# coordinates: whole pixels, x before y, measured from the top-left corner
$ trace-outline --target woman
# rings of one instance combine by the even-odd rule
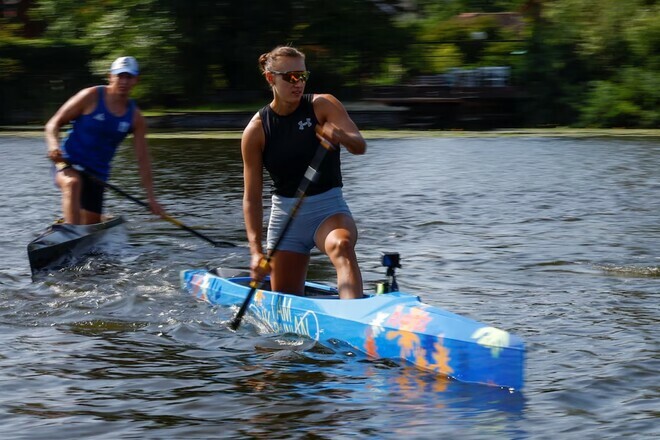
[[[304,54],[293,47],[279,46],[259,58],[260,68],[273,93],[273,101],[256,113],[243,132],[241,144],[244,168],[244,192],[243,207],[251,258],[251,274],[254,280],[261,280],[270,270],[272,290],[297,294],[303,293],[311,249],[315,246],[329,257],[336,269],[339,294],[342,299],[360,298],[363,294],[362,279],[354,249],[357,238],[357,227],[343,198],[339,148],[328,152],[318,170],[318,179],[308,186],[305,198],[290,227],[280,243],[275,257],[266,266],[262,243],[262,218],[263,167],[269,172],[273,185],[272,205],[267,238],[268,251],[272,251],[296,201],[296,193],[319,146],[317,134],[335,145],[343,145],[351,154],[365,154],[366,142],[339,100],[328,94],[303,94],[309,74],[306,70]]]
[[[55,181],[62,192],[62,207],[65,224],[92,224],[101,222],[103,204],[104,186],[76,170],[71,165],[80,166],[87,172],[105,181],[109,177],[111,161],[119,145],[129,133],[133,132],[133,141],[143,185],[147,191],[151,211],[157,215],[163,215],[164,211],[155,199],[152,183],[151,167],[146,138],[146,121],[134,101],[129,98],[130,92],[137,83],[139,71],[137,61],[132,57],[120,57],[113,62],[110,69],[108,86],[89,87],[80,91],[61,106],[45,127],[45,134],[48,151],[47,156],[56,164]],[[73,127],[63,142],[59,140],[61,127],[73,120]]]

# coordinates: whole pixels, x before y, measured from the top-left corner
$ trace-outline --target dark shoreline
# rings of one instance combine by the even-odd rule
[[[360,129],[366,139],[434,138],[469,137],[527,137],[531,138],[546,137],[580,138],[619,137],[647,139],[660,139],[660,129],[626,129],[620,128],[612,129],[555,127],[553,128],[519,128],[484,130],[434,130],[390,129]],[[243,129],[220,129],[214,128],[178,129],[167,129],[151,128],[148,133],[148,138],[153,139],[240,139]],[[7,137],[43,138],[43,125],[31,125],[27,126],[0,126],[0,138]]]
[[[409,122],[409,114],[406,108],[371,104],[347,103],[346,109],[366,138],[438,137],[475,136],[594,137],[610,136],[637,137],[660,137],[660,129],[537,127],[497,126],[493,124],[486,124],[467,127],[438,127],[433,124],[417,124]],[[177,137],[182,138],[239,138],[242,131],[254,115],[256,111],[186,111],[154,112],[144,111],[149,129],[148,137],[159,138]],[[0,126],[0,136],[19,136],[34,137],[43,136],[44,125],[36,122],[22,124],[9,124]]]
[[[197,111],[195,112],[173,112],[160,115],[147,115],[146,117],[150,128],[159,129],[210,129],[243,130],[257,111],[239,111],[227,112]],[[406,110],[399,108],[380,108],[372,109],[364,108],[349,109],[350,116],[360,128],[369,129],[386,129],[392,127],[406,127],[405,118]]]

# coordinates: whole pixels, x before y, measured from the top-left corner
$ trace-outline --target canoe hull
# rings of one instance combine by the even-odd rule
[[[305,297],[260,290],[256,292],[249,308],[249,313],[274,333],[293,333],[308,337],[328,346],[334,341],[341,341],[374,359],[402,359],[424,369],[465,382],[485,384],[521,390],[523,386],[525,346],[520,338],[507,332],[424,303],[416,296],[401,292],[367,296],[357,300],[338,300],[333,288],[315,283],[306,283],[315,290],[315,296]],[[226,279],[202,270],[189,270],[181,272],[182,287],[197,298],[213,304],[229,306],[241,304],[247,295],[250,278],[240,277]]]
[[[76,225],[57,223],[50,226],[27,246],[27,251],[31,269],[33,274],[39,271],[47,269],[55,269],[66,266],[69,262],[91,252],[111,233],[118,229],[125,221],[123,217],[117,216],[101,223],[89,225]]]

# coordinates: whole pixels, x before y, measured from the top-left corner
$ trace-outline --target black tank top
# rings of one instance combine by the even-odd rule
[[[263,154],[263,163],[273,182],[272,192],[283,197],[294,197],[307,169],[320,145],[315,133],[315,127],[318,123],[314,112],[311,94],[304,94],[299,106],[293,113],[283,116],[276,114],[268,104],[259,111],[266,139]],[[311,182],[305,195],[316,195],[333,188],[342,186],[342,181],[339,150],[328,151],[319,169],[319,177],[317,182]]]

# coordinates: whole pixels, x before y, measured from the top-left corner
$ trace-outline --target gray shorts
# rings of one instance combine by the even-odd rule
[[[343,197],[342,189],[338,187],[317,195],[305,197],[293,221],[277,249],[305,254],[309,254],[315,246],[314,237],[320,225],[328,218],[336,214],[341,213],[351,216],[352,215]],[[291,211],[298,198],[290,198],[273,195],[270,217],[267,235],[267,249],[272,249],[287,221]]]

